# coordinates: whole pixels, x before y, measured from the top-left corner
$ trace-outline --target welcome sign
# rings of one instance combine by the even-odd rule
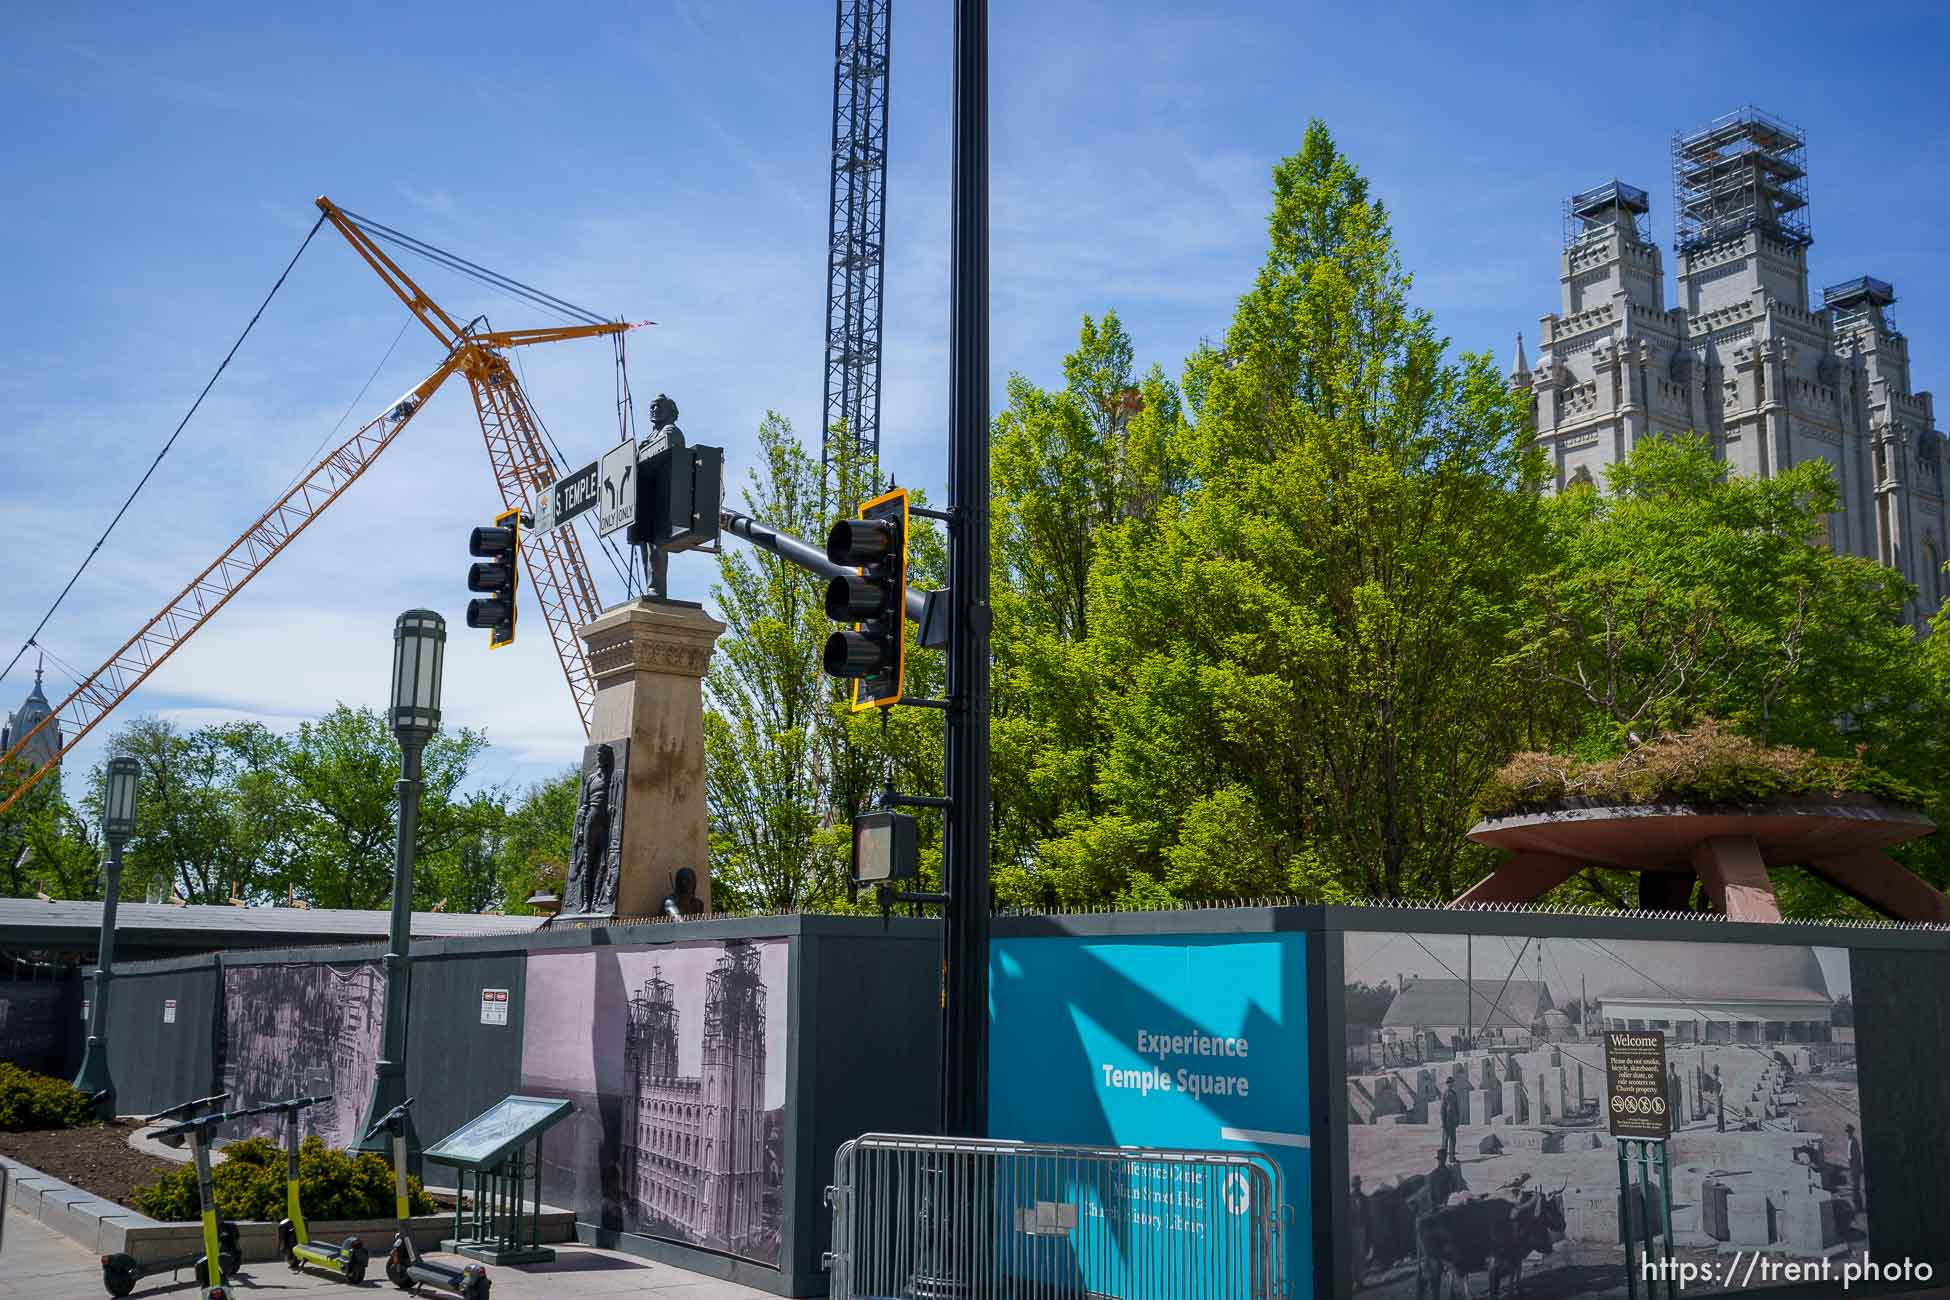
[[[996,939],[991,948],[990,1134],[998,1138],[1089,1145],[1128,1145],[1259,1154],[1280,1170],[1294,1225],[1310,1223],[1310,1151],[1304,934]],[[1251,1211],[1249,1181],[1242,1176],[1212,1178],[1147,1169],[1140,1173],[1095,1172],[1063,1190],[1082,1222],[1111,1227],[1113,1247],[1072,1261],[1083,1285],[1093,1292],[1118,1295],[1134,1263],[1202,1259],[1199,1237],[1207,1225]],[[1294,1297],[1312,1295],[1311,1234],[1289,1231],[1285,1275]],[[1231,1294],[1243,1276],[1199,1279],[1214,1294]]]

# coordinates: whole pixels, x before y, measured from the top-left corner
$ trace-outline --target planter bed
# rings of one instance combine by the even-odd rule
[[[12,1159],[0,1157],[10,1168],[12,1208],[72,1238],[94,1254],[128,1253],[141,1262],[187,1253],[200,1247],[201,1225],[193,1222],[162,1223]],[[396,1230],[396,1220],[387,1218],[350,1222],[308,1222],[311,1238],[334,1243],[358,1234],[375,1257],[382,1257]],[[428,1189],[445,1207],[441,1213],[417,1216],[410,1222],[415,1241],[422,1250],[437,1251],[454,1228],[451,1190]],[[237,1223],[241,1253],[245,1263],[281,1262],[275,1222],[241,1221]],[[575,1240],[574,1213],[544,1207],[540,1217],[540,1238],[545,1244]]]

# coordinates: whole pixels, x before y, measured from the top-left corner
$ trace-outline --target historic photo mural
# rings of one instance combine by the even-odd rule
[[[526,1094],[568,1098],[578,1110],[546,1135],[543,1146],[543,1200],[576,1208],[579,1219],[612,1229],[680,1242],[777,1266],[779,1260],[782,1187],[787,955],[785,940],[710,942],[530,955],[526,968],[522,1085]]]
[[[222,1080],[236,1106],[302,1095],[333,1094],[333,1102],[302,1111],[306,1133],[318,1135],[328,1147],[348,1147],[361,1136],[357,1129],[371,1096],[380,1049],[384,996],[383,969],[378,961],[353,964],[241,965],[224,967]],[[260,1115],[228,1126],[227,1137],[261,1134],[282,1140],[284,1120],[278,1115]]]
[[[1418,1275],[1498,1273],[1504,1292],[1521,1275],[1526,1294],[1560,1297],[1626,1294],[1620,1215],[1659,1211],[1620,1197],[1616,1150],[1607,1121],[1604,1031],[1656,1031],[1665,1037],[1675,1260],[1725,1264],[1737,1251],[1805,1261],[1861,1254],[1870,1247],[1848,955],[1841,948],[1349,932],[1345,939],[1351,1236],[1356,1293],[1381,1297],[1415,1297]]]

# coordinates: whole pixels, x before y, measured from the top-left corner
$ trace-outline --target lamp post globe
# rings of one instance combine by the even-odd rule
[[[134,757],[117,756],[106,764],[102,809],[102,831],[109,850],[104,883],[102,917],[88,1039],[75,1087],[89,1097],[96,1115],[107,1119],[115,1115],[114,1088],[105,1040],[112,973],[115,928],[124,846],[136,830],[136,810],[140,768]]]
[[[405,1066],[410,977],[409,958],[413,868],[419,806],[423,749],[440,727],[446,629],[444,617],[432,610],[416,609],[401,613],[395,624],[388,721],[402,751],[401,775],[396,787],[398,802],[396,850],[388,949],[384,959],[385,987],[381,1048],[372,1099],[360,1133],[372,1128],[375,1121],[405,1100]],[[406,1133],[410,1171],[419,1172],[420,1145],[409,1115]],[[359,1149],[389,1151],[390,1136],[383,1131],[358,1143]]]

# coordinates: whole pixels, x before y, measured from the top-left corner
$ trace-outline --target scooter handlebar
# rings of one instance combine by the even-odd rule
[[[267,1103],[268,1108],[282,1110],[296,1110],[332,1101],[335,1094],[289,1098]]]
[[[190,1114],[199,1109],[216,1106],[228,1100],[230,1095],[227,1091],[180,1104],[150,1116],[145,1120],[145,1124],[154,1124]]]
[[[382,1129],[386,1129],[399,1122],[403,1122],[414,1099],[409,1097],[383,1115],[377,1118],[368,1129],[361,1140],[369,1140],[376,1136]]]

